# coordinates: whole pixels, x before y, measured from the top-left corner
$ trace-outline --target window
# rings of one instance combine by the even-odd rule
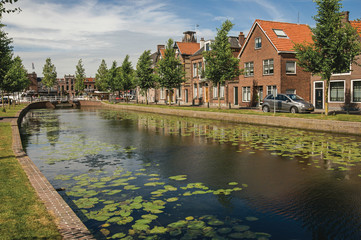
[[[218,93],[217,86],[213,86],[213,98],[218,98]]]
[[[333,102],[344,102],[345,89],[344,88],[344,81],[334,81],[330,82],[330,101]]]
[[[273,94],[273,91],[276,90],[277,92],[277,88],[276,85],[271,85],[273,86],[267,86],[267,95]]]
[[[193,63],[193,77],[196,77],[198,75],[197,72],[197,63]]]
[[[197,98],[197,84],[194,84],[193,94],[193,98]]]
[[[274,68],[273,59],[267,59],[269,60],[264,60],[263,63],[263,75],[273,75],[274,71]]]
[[[211,50],[210,45],[210,43],[206,43],[205,46],[205,51],[210,51]]]
[[[199,97],[202,98],[203,96],[203,89],[201,85],[199,85]]]
[[[296,74],[296,62],[294,61],[287,61],[286,64],[286,74]]]
[[[249,62],[245,63],[245,74],[246,78],[248,76],[254,76],[254,63],[252,62]]]
[[[352,82],[352,102],[361,102],[361,80],[355,80],[353,81]]]
[[[160,90],[160,99],[165,99],[164,94],[164,90],[163,86]]]
[[[220,86],[220,98],[224,98],[224,95],[225,91],[223,90],[225,90],[224,86]]]
[[[199,62],[198,64],[198,68],[197,71],[198,69],[197,75],[200,76],[202,75],[202,62]]]
[[[177,98],[180,99],[181,97],[181,88],[178,88],[177,91]]]
[[[250,102],[250,95],[251,97],[250,87],[242,87],[242,101],[245,102]]]
[[[288,38],[288,37],[284,31],[282,30],[277,29],[273,29],[273,30],[277,36],[277,37],[282,38]]]
[[[255,49],[260,49],[262,46],[261,38],[260,37],[256,37],[258,38],[255,38]]]

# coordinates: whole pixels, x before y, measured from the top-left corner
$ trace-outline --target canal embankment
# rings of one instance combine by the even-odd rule
[[[24,151],[22,145],[19,129],[22,119],[30,109],[54,108],[54,105],[48,102],[35,102],[37,103],[32,103],[19,112],[11,122],[12,136],[12,146],[14,154],[27,176],[32,186],[40,199],[44,204],[48,212],[55,218],[55,222],[63,239],[94,239],[91,233],[70,207],[53,187],[42,173]]]
[[[130,110],[161,114],[173,115],[183,117],[188,117],[226,121],[240,123],[263,125],[277,127],[294,128],[299,129],[346,134],[361,135],[361,122],[340,121],[330,120],[311,119],[287,117],[275,116],[268,116],[245,114],[229,113],[217,112],[199,111],[179,109],[175,106],[174,108],[170,108],[146,107],[129,104],[111,104],[102,102],[101,106],[108,108],[115,109]],[[87,103],[88,107],[91,103]],[[98,107],[99,103],[97,103]]]

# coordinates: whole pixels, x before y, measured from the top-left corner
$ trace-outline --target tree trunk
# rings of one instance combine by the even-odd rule
[[[4,103],[4,95],[2,91],[1,95],[2,103],[3,112],[5,112],[6,111]]]
[[[221,109],[220,100],[220,84],[218,81],[217,85],[218,97],[218,109]]]
[[[145,92],[146,96],[146,105],[148,105],[148,88]]]
[[[169,106],[171,106],[172,94],[172,92],[169,88],[168,93]]]
[[[325,88],[325,114],[327,117],[329,112],[328,109],[328,94],[330,79],[329,77],[326,81]]]

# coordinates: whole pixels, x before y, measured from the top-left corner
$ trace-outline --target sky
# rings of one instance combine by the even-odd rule
[[[317,13],[317,5],[311,0],[59,0],[19,0],[14,6],[18,6],[23,10],[19,13],[4,15],[2,21],[6,26],[3,30],[13,39],[14,55],[22,58],[25,68],[30,72],[35,71],[39,76],[43,76],[42,71],[46,58],[50,57],[56,68],[59,79],[66,74],[74,74],[78,60],[82,59],[87,77],[94,77],[103,58],[106,62],[109,68],[114,60],[120,66],[126,55],[130,55],[134,69],[140,55],[146,50],[156,51],[157,44],[165,44],[170,37],[176,41],[181,41],[184,31],[197,31],[198,42],[202,37],[206,40],[214,38],[218,29],[226,19],[230,20],[234,25],[229,35],[238,36],[239,32],[243,32],[247,35],[255,19],[306,24],[314,28],[315,24],[313,18]],[[342,0],[343,11],[350,11],[350,20],[361,18],[361,0]]]

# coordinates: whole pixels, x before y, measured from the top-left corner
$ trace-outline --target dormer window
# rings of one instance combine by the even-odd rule
[[[284,31],[279,29],[273,29],[274,33],[278,36],[276,37],[283,38],[288,38],[288,37]]]
[[[259,49],[263,46],[262,45],[261,37],[257,37],[256,39],[255,37],[255,49]]]
[[[205,46],[205,51],[210,51],[210,43],[206,43]]]

